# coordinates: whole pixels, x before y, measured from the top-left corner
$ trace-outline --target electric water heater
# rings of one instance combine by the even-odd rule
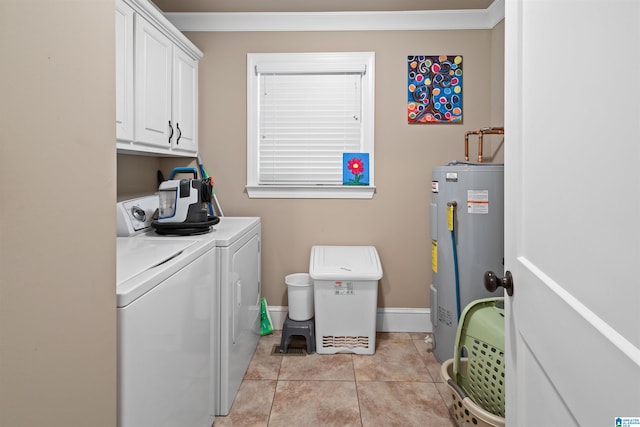
[[[484,273],[489,270],[501,274],[504,269],[504,165],[483,163],[475,164],[453,162],[449,165],[434,167],[432,174],[432,200],[430,208],[430,228],[432,251],[432,283],[430,287],[431,315],[434,354],[440,363],[453,357],[453,352],[460,313],[472,301],[497,295],[486,290],[483,281]]]

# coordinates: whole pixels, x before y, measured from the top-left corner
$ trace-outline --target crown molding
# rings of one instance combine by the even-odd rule
[[[172,40],[172,42],[179,46],[189,55],[194,59],[198,60],[203,57],[203,52],[178,30],[174,26],[152,2],[141,0],[123,0],[123,2],[129,6],[137,13],[143,17],[151,24]]]
[[[490,29],[504,19],[505,0],[496,0],[486,9],[445,10],[431,11],[345,12],[276,12],[181,12],[164,13],[164,16],[181,31],[210,32],[304,31],[401,31]]]

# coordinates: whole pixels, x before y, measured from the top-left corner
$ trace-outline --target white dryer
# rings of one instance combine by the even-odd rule
[[[219,224],[215,225],[216,231],[211,234],[215,241],[218,259],[219,309],[220,317],[218,334],[213,328],[213,340],[218,339],[219,361],[212,374],[218,383],[212,396],[212,410],[214,415],[228,415],[241,383],[257,346],[260,334],[261,260],[261,223],[258,217],[222,217]]]

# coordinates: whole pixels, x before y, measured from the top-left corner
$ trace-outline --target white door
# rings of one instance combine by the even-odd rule
[[[565,426],[616,426],[618,416],[623,426],[630,417],[640,418],[640,274],[636,269],[640,263],[640,2],[619,0],[506,0],[505,35],[505,269],[513,272],[514,294],[507,298],[506,362],[507,424],[514,427]]]
[[[198,62],[178,48],[174,47],[173,75],[173,110],[174,132],[172,140],[172,148],[175,150],[196,153],[198,148],[197,143],[198,68]]]
[[[155,27],[136,14],[135,25],[135,134],[136,142],[169,149],[171,136],[174,129],[171,119],[171,97],[172,53],[173,45],[171,41]]]

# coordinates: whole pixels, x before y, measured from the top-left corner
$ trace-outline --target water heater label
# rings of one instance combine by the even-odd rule
[[[439,305],[438,308],[438,322],[446,325],[451,327],[453,324],[453,313],[449,310],[446,308]]]
[[[437,273],[438,271],[438,244],[436,240],[432,240],[432,268],[433,272]]]
[[[470,214],[488,214],[489,206],[489,201],[488,190],[467,190],[467,212]]]
[[[437,181],[432,181],[432,190],[431,188],[432,193],[438,193],[439,191],[439,182]]]
[[[458,173],[456,172],[446,172],[446,176],[445,174],[446,180],[448,182],[457,182],[458,180]]]

